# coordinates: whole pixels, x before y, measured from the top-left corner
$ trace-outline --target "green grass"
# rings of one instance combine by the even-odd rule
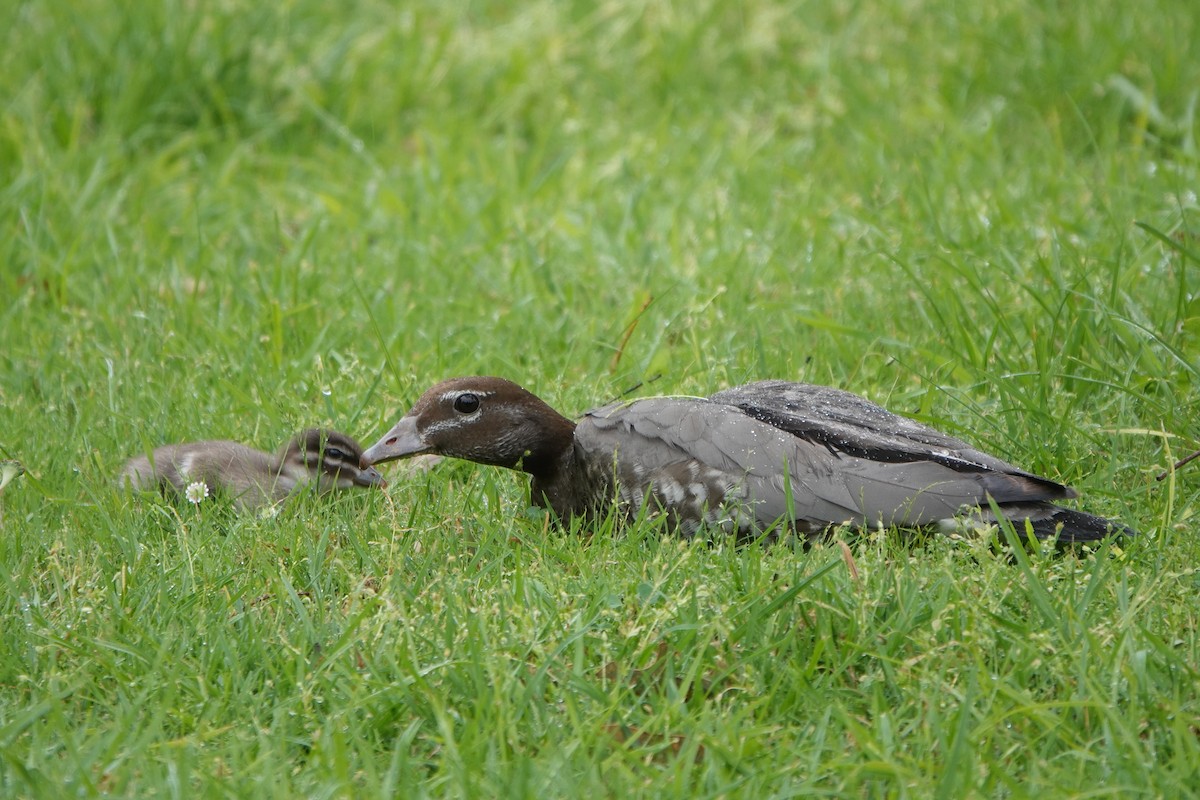
[[[1175,797],[1200,795],[1200,463],[1154,478],[1200,444],[1200,243],[1197,16],[1185,1],[990,4],[978,0],[442,3],[38,2],[0,7],[0,455],[27,467],[0,495],[0,796],[560,796]],[[786,377],[846,387],[1081,490],[1085,509],[1122,519],[1144,535],[1093,557],[1014,556],[983,543],[909,542],[893,534],[802,548],[705,546],[662,537],[651,522],[623,532],[546,530],[519,475],[455,463],[378,492],[299,502],[271,520],[128,497],[111,487],[124,458],[164,442],[224,436],[271,449],[301,427],[325,423],[372,441],[434,380],[469,373],[504,374],[573,414],[659,374],[641,393],[708,393],[753,378]]]

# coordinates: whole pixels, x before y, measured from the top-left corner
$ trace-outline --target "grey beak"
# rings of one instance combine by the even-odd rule
[[[388,485],[380,472],[373,467],[367,467],[360,470],[354,479],[354,483],[359,486],[366,487],[375,487],[384,488]]]
[[[425,453],[430,449],[418,431],[415,417],[405,416],[386,434],[377,442],[364,452],[361,461],[364,467]]]

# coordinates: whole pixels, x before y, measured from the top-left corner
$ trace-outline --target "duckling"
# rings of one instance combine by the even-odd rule
[[[375,468],[360,465],[362,449],[355,440],[339,432],[325,429],[308,429],[293,438],[274,456],[232,441],[217,440],[162,446],[148,455],[135,456],[128,461],[118,479],[122,485],[139,490],[159,489],[183,495],[191,483],[202,482],[209,494],[222,493],[231,497],[240,511],[252,511],[281,501],[312,483],[320,493],[355,487],[384,487],[387,483]]]
[[[1055,504],[1077,496],[1075,489],[1021,469],[936,430],[890,412],[854,394],[829,387],[775,380],[734,387],[708,397],[655,397],[616,402],[586,413],[578,423],[566,418],[530,392],[500,377],[472,377],[447,380],[430,388],[398,423],[363,454],[363,466],[430,452],[530,473],[532,503],[551,509],[560,520],[600,513],[613,504],[628,518],[642,510],[664,514],[684,536],[711,525],[746,539],[781,524],[800,534],[816,535],[839,525],[932,528],[948,533],[987,527],[996,521],[991,503],[1021,532],[1028,523],[1036,536],[1061,542],[1088,541],[1135,532],[1122,524]]]

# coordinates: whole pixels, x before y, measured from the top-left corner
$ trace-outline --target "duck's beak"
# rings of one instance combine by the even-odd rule
[[[387,486],[387,482],[379,471],[373,467],[368,466],[359,470],[354,479],[355,484],[362,487],[373,487],[384,488]]]
[[[415,417],[405,416],[386,434],[382,438],[363,453],[361,463],[365,467],[429,452],[431,448],[417,430],[417,422]]]

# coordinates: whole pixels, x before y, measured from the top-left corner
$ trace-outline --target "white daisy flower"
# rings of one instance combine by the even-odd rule
[[[209,496],[209,488],[205,482],[201,481],[197,481],[188,484],[185,490],[185,496],[188,501],[197,505]]]

